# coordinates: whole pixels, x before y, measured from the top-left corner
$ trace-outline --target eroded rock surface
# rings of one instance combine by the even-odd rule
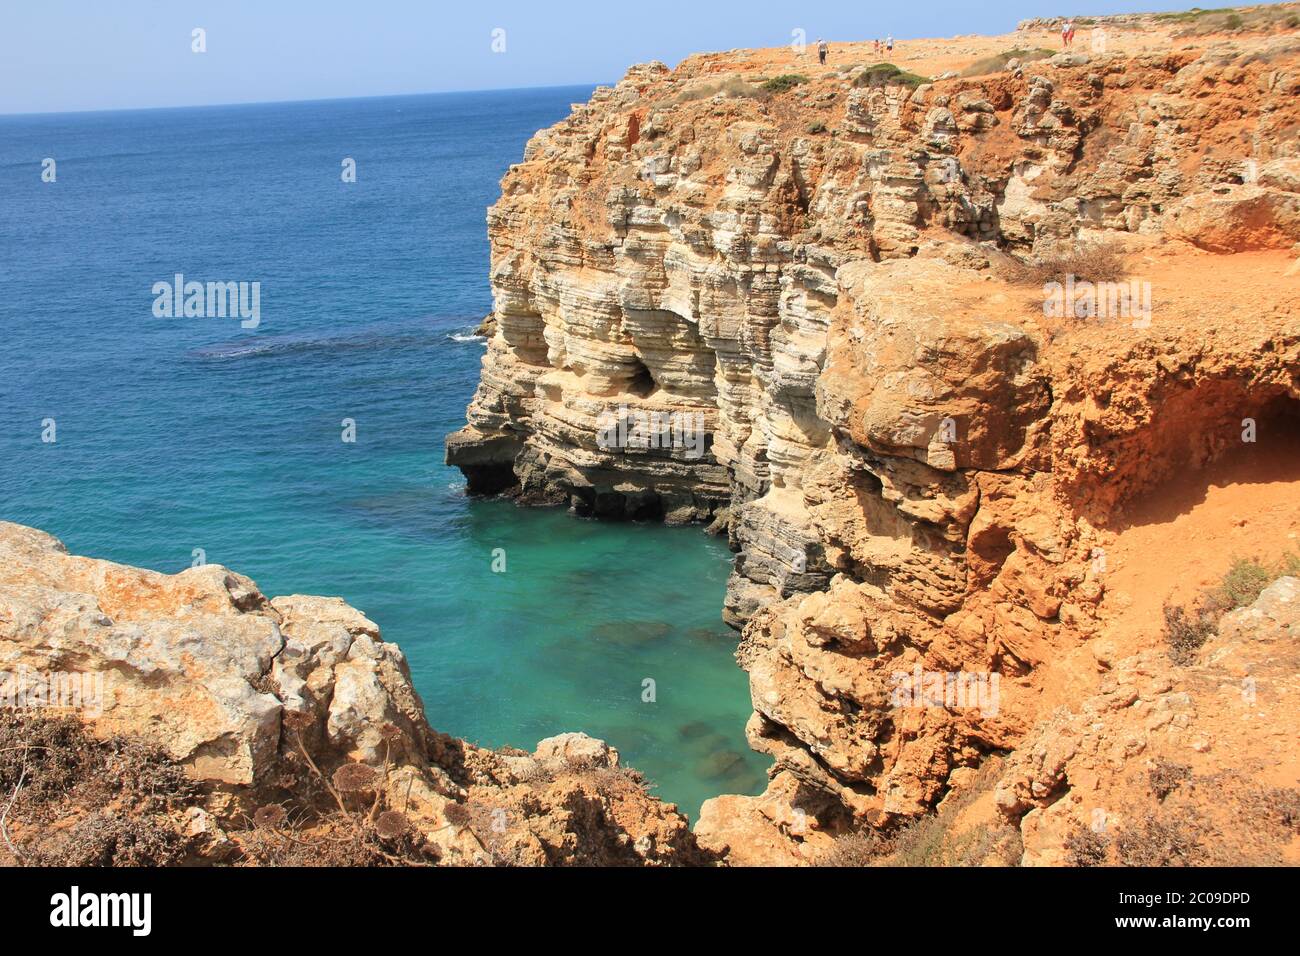
[[[1109,629],[1106,558],[1135,508],[1171,482],[1241,453],[1247,420],[1268,429],[1271,450],[1296,441],[1300,388],[1298,245],[1300,38],[1280,23],[1229,38],[1138,17],[1116,20],[1108,43],[962,77],[955,71],[988,54],[1045,42],[1041,22],[1012,37],[904,42],[896,60],[910,70],[943,64],[944,78],[912,85],[856,79],[873,57],[864,47],[838,46],[827,69],[792,51],[736,51],[639,66],[530,142],[489,215],[496,326],[465,428],[448,439],[448,460],[465,471],[471,492],[508,492],[528,502],[569,504],[579,514],[705,522],[726,533],[737,556],[723,614],[743,632],[737,657],[751,676],[750,744],[775,758],[767,794],[706,803],[697,834],[733,862],[804,862],[835,834],[872,826],[888,829],[927,813],[988,755],[1014,752],[1057,703],[1075,703],[1101,689],[1090,649]],[[1046,282],[1089,281],[1087,261],[1027,281],[1012,259],[1050,263],[1108,243],[1122,270],[1102,281],[1132,283],[1134,311],[1052,314]],[[602,440],[601,421],[630,412],[699,416],[708,453],[691,458],[683,447],[621,447]],[[904,674],[999,678],[996,706],[899,706],[894,693]],[[768,93],[761,84],[780,73],[804,76],[787,90]],[[1294,455],[1277,465],[1288,481],[1300,477]],[[1158,620],[1137,642],[1158,643]]]
[[[401,649],[383,640],[376,624],[338,598],[297,595],[267,599],[250,579],[212,564],[169,575],[68,554],[58,539],[35,529],[0,521],[0,669],[6,701],[32,702],[31,687],[49,686],[52,673],[78,688],[77,711],[95,735],[140,739],[161,746],[201,788],[203,800],[175,822],[207,862],[226,862],[239,854],[224,830],[245,826],[259,808],[287,803],[312,776],[308,761],[327,779],[344,764],[359,763],[386,772],[387,799],[426,840],[429,858],[448,864],[560,864],[651,865],[705,862],[681,813],[649,796],[608,745],[577,733],[541,741],[535,754],[484,750],[430,729]]]

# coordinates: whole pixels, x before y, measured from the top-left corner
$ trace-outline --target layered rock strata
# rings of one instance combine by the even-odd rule
[[[768,794],[706,804],[700,837],[738,862],[803,860],[802,847],[868,824],[887,827],[929,811],[955,784],[954,773],[1016,748],[1044,713],[1044,688],[1095,691],[1096,669],[1071,677],[1083,648],[1104,631],[1105,553],[1131,504],[1240,447],[1244,420],[1266,422],[1272,442],[1294,441],[1300,385],[1297,294],[1281,277],[1300,248],[1300,42],[1293,31],[1181,42],[1156,29],[1128,31],[1105,52],[1068,52],[984,74],[924,82],[863,75],[865,44],[823,69],[796,51],[742,51],[639,66],[530,142],[489,215],[496,325],[466,427],[448,439],[447,453],[475,493],[509,492],[531,502],[568,503],[578,514],[707,522],[726,532],[737,557],[723,613],[744,630],[738,656],[751,678],[750,743],[775,759]],[[997,706],[899,706],[899,674],[998,677]],[[684,444],[609,442],[609,420],[656,413],[703,422],[706,453],[692,458]],[[1247,314],[1207,277],[1224,262],[1263,275],[1268,294],[1242,279]],[[1051,287],[1119,279],[1092,289],[1094,307],[1052,312]],[[1103,276],[1101,244],[1121,260],[1120,273]],[[1021,35],[984,44],[986,54],[1034,40]],[[1039,262],[1039,274],[1026,283],[1022,260]]]

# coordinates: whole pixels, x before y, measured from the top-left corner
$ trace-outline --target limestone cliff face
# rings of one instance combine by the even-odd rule
[[[597,516],[712,522],[737,552],[724,615],[744,630],[738,657],[750,676],[754,708],[748,737],[776,761],[766,797],[709,803],[698,833],[739,856],[791,862],[823,833],[902,820],[929,810],[953,786],[953,771],[1014,748],[1043,713],[1045,686],[1090,693],[1100,678],[1083,648],[1104,629],[1105,552],[1128,504],[1239,446],[1242,418],[1257,418],[1290,437],[1300,380],[1295,283],[1279,282],[1300,240],[1300,43],[1293,32],[1180,42],[1144,21],[1101,52],[1069,52],[986,73],[913,83],[861,70],[878,59],[864,45],[835,47],[828,69],[791,50],[742,51],[639,66],[530,142],[489,214],[496,324],[466,427],[447,439],[448,461],[463,468],[471,493],[507,493]],[[1067,254],[1110,242],[1126,277],[1155,289],[1149,317],[1051,318],[1043,281],[1090,278]],[[898,673],[999,675],[997,708],[897,706]],[[637,412],[700,416],[709,436],[702,458],[671,442],[650,448],[607,441],[602,425]],[[954,58],[919,40],[899,48],[909,70]],[[1047,40],[1014,35],[964,47],[966,60]],[[1237,295],[1211,279],[1224,260],[1243,270]],[[1044,265],[1028,285],[1011,257]],[[767,90],[764,80],[793,72],[801,81]]]

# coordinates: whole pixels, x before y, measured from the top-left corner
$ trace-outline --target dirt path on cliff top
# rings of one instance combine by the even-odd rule
[[[862,66],[887,61],[911,72],[928,77],[964,70],[975,62],[1014,50],[1042,49],[1057,53],[1063,50],[1060,33],[1056,30],[1025,30],[990,36],[966,35],[943,38],[896,39],[893,53],[875,50],[873,41],[840,42],[828,36],[829,54],[825,67],[818,64],[813,36],[809,36],[807,46],[801,53],[789,46],[697,55],[683,62],[694,64],[700,72],[752,72],[769,73],[796,72],[811,76],[826,75],[850,66]],[[1158,51],[1198,50],[1231,38],[1233,34],[1208,32],[1194,36],[1176,36],[1189,26],[1181,21],[1164,22],[1152,20],[1124,29],[1112,24],[1078,25],[1070,51],[1085,54],[1094,52],[1094,41],[1106,51],[1133,54]],[[882,42],[888,33],[887,17],[864,17],[864,30],[871,30],[876,23]]]

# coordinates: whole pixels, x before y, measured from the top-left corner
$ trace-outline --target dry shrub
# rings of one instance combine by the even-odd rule
[[[1053,56],[1057,51],[1044,48],[1015,48],[999,54],[981,59],[976,61],[961,71],[959,75],[965,78],[985,75],[1006,69],[1008,63],[1013,59],[1025,63],[1043,59]]]
[[[1164,623],[1164,638],[1169,649],[1170,658],[1178,665],[1188,665],[1194,662],[1198,651],[1216,632],[1219,615],[1204,607],[1191,609],[1167,604],[1163,607]]]
[[[1148,816],[1139,823],[1118,828],[1114,842],[1116,854],[1121,864],[1127,866],[1179,866],[1196,865],[1200,855],[1198,836],[1186,818],[1163,819]]]
[[[244,864],[282,866],[353,866],[430,865],[438,860],[438,849],[408,823],[404,810],[388,805],[392,745],[401,731],[390,723],[380,728],[385,750],[382,769],[358,762],[345,762],[327,776],[313,759],[303,741],[302,732],[310,727],[311,720],[297,713],[284,722],[315,790],[301,786],[300,791],[309,795],[292,814],[275,804],[258,807],[247,829],[230,833],[242,849]]]
[[[1076,823],[1075,827],[1063,842],[1069,865],[1077,867],[1092,867],[1104,865],[1107,861],[1111,843],[1109,838],[1089,827]]]
[[[149,743],[117,736],[102,740],[92,737],[78,719],[67,716],[32,715],[0,710],[0,802],[10,805],[5,828],[21,834],[8,849],[19,862],[44,866],[160,866],[178,861],[184,855],[185,841],[170,823],[171,812],[197,801],[198,791],[183,769],[167,752]]]
[[[181,861],[185,853],[185,840],[178,832],[167,825],[164,818],[156,816],[123,817],[103,810],[98,810],[79,819],[70,829],[45,832],[22,847],[24,863],[36,866],[106,867],[164,866]]]
[[[1005,267],[1006,276],[1011,282],[1041,286],[1051,282],[1064,283],[1067,276],[1073,276],[1075,281],[1102,282],[1118,282],[1126,277],[1122,251],[1116,243],[1099,242],[1075,245],[1068,248],[1059,247],[1054,251],[1032,259],[1015,259]]]
[[[1162,801],[1181,785],[1190,780],[1192,775],[1190,766],[1159,759],[1148,771],[1148,783],[1153,794]]]
[[[832,846],[818,855],[814,865],[821,867],[861,867],[875,865],[893,850],[893,843],[890,838],[872,829],[846,834],[837,838]]]

